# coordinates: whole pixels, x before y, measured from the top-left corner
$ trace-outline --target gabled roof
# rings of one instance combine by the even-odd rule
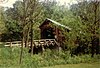
[[[50,21],[50,22],[62,27],[67,28],[65,29],[71,30],[71,28],[69,28],[69,27],[59,23],[60,22],[57,22],[51,19],[48,18],[44,21]],[[45,22],[41,24],[40,27],[41,27]]]

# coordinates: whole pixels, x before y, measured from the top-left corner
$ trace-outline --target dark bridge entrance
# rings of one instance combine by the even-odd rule
[[[42,33],[42,37],[40,38],[45,39],[54,39],[55,34],[54,36],[53,32],[53,28],[49,27],[49,28],[44,29]]]

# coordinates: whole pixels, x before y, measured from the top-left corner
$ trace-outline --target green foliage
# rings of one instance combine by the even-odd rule
[[[25,68],[29,67],[27,68],[34,68],[43,67],[56,65],[65,64],[71,64],[86,63],[91,63],[99,61],[100,60],[99,56],[100,58],[100,55],[95,55],[95,57],[93,58],[91,58],[91,55],[85,55],[75,56],[71,56],[70,51],[64,51],[66,52],[55,50],[47,50],[41,54],[42,53],[31,55],[32,54],[28,53],[28,49],[26,48],[24,48],[22,62],[22,64],[19,64],[20,50],[20,48],[16,47],[11,48],[7,47],[2,47],[4,48],[0,48],[0,67],[14,67],[18,66],[17,67]]]
[[[0,7],[0,34],[7,32],[6,31],[6,29],[4,21],[4,8],[2,7]]]
[[[10,21],[10,20],[6,22],[6,27],[8,30],[8,32],[13,32],[11,33],[16,32],[21,32],[21,28],[17,22],[13,20]]]
[[[95,49],[99,55],[100,51],[99,40],[96,39],[99,39],[99,34],[100,34],[98,30],[99,30],[99,21],[98,21],[100,18],[99,18],[100,16],[98,14],[100,10],[100,1],[96,1],[92,0],[93,1],[89,0],[85,0],[81,1],[76,4],[72,4],[70,7],[70,11],[68,12],[71,12],[67,15],[66,16],[68,17],[63,16],[66,18],[63,18],[63,22],[64,21],[68,23],[67,25],[71,27],[73,29],[68,33],[63,33],[66,35],[66,39],[67,39],[65,42],[65,47],[67,44],[67,46],[70,50],[74,49],[78,49],[75,47],[79,47],[77,46],[81,47],[82,45],[82,48],[86,54],[89,50],[89,54],[91,51],[95,53]],[[93,42],[94,39],[98,41]],[[94,50],[91,50],[91,45],[93,47],[92,49]],[[93,37],[95,36],[96,38]],[[83,48],[86,47],[85,49]]]
[[[33,25],[34,33],[34,39],[40,39],[40,35],[39,26],[44,20],[45,18],[49,18],[54,20],[62,24],[69,26],[72,30],[69,32],[67,32],[65,28],[59,27],[59,28],[63,30],[63,34],[65,35],[66,39],[64,45],[65,46],[67,47],[67,50],[65,51],[52,50],[47,50],[41,54],[34,55],[32,56],[28,53],[28,49],[24,49],[23,55],[22,64],[19,66],[19,62],[20,50],[19,48],[4,48],[1,46],[3,48],[0,48],[0,67],[13,67],[20,66],[18,67],[25,68],[35,68],[39,67],[56,65],[63,64],[71,64],[84,63],[88,63],[96,61],[98,61],[99,58],[100,60],[100,55],[95,55],[93,59],[89,53],[89,55],[85,54],[84,56],[81,52],[82,55],[74,56],[76,55],[71,56],[73,50],[75,53],[75,50],[79,47],[83,48],[78,51],[79,53],[81,50],[85,50],[82,52],[88,52],[88,50],[90,54],[91,50],[89,47],[93,44],[91,44],[92,40],[91,38],[94,34],[97,38],[99,38],[100,30],[99,25],[100,21],[100,13],[99,15],[100,7],[100,2],[95,3],[94,1],[86,1],[79,2],[76,4],[72,4],[69,10],[65,5],[61,6],[56,3],[58,2],[52,1],[42,1],[42,3],[36,0],[24,0],[24,2],[19,1],[15,2],[14,6],[13,8],[9,8],[5,11],[0,12],[1,13],[0,16],[0,33],[3,33],[6,27],[8,31],[6,31],[6,32],[9,37],[13,37],[8,33],[19,32],[24,32],[25,38],[29,34],[30,34],[30,25],[34,24]],[[17,35],[13,34],[14,37],[12,38],[17,38]],[[95,8],[97,4],[97,9],[94,10],[94,6]],[[31,19],[34,23],[31,23],[30,20]],[[99,50],[100,49],[99,47],[95,47]],[[4,18],[3,16],[4,13]],[[4,26],[5,28],[3,28]],[[27,32],[28,30],[29,32]],[[6,38],[5,39],[6,41]],[[85,47],[87,48],[84,48]]]

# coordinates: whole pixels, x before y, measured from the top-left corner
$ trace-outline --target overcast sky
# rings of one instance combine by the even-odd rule
[[[8,0],[8,1],[4,3],[0,3],[0,6],[7,7],[13,7],[13,2],[14,4],[16,0]],[[67,4],[71,2],[75,2],[75,0],[55,0],[57,1],[61,2],[59,3],[62,4],[66,3]]]

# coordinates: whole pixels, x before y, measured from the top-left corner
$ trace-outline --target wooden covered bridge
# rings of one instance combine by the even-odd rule
[[[65,40],[65,36],[62,34],[62,30],[58,28],[60,27],[64,27],[68,32],[72,29],[70,28],[55,21],[48,18],[39,26],[41,34],[41,39],[39,40],[34,40],[34,41],[33,45],[35,49],[38,48],[43,48],[38,50],[43,50],[47,48],[54,49],[52,48],[60,47],[62,42]],[[18,43],[14,42],[9,43],[8,41],[7,45],[4,46],[21,46],[21,41],[17,41],[17,42]],[[29,45],[30,47],[30,43],[29,41]],[[8,45],[9,44],[11,45]]]

